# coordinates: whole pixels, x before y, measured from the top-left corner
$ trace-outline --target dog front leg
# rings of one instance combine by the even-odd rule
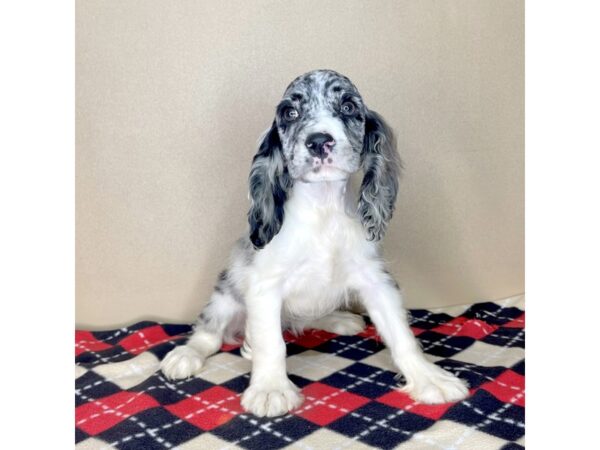
[[[427,360],[409,326],[407,314],[402,305],[402,299],[399,289],[391,276],[381,269],[376,269],[366,276],[359,287],[359,292],[367,310],[379,333],[390,350],[393,361],[405,377],[406,383],[402,390],[406,392],[415,400],[422,403],[434,404],[457,401],[466,397],[468,391],[466,383],[450,373]]]
[[[282,415],[299,406],[303,400],[298,388],[287,377],[285,360],[286,356],[286,349],[282,334],[281,319],[282,298],[278,290],[272,287],[266,287],[255,284],[247,295],[247,311],[246,338],[249,342],[251,348],[252,368],[250,385],[243,394],[241,403],[244,409],[258,416],[266,416],[270,417]]]

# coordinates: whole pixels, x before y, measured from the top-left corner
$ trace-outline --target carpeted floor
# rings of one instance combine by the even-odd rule
[[[173,448],[186,449],[369,449],[374,448],[480,450],[524,448],[524,386],[525,372],[524,349],[524,297],[517,298],[435,310],[411,310],[411,327],[430,360],[469,381],[471,395],[462,402],[433,406],[417,404],[393,388],[399,384],[388,352],[370,325],[361,335],[343,337],[312,329],[300,337],[287,336],[287,367],[291,380],[301,387],[306,400],[298,410],[279,418],[259,419],[241,410],[240,397],[249,380],[250,362],[240,357],[239,346],[224,346],[221,352],[210,358],[198,377],[171,383],[158,370],[159,360],[176,345],[182,344],[191,330],[190,325],[163,324],[142,322],[117,330],[76,332],[76,446],[78,450],[107,448],[152,450]]]

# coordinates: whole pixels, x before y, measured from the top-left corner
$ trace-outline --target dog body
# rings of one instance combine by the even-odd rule
[[[298,183],[294,187],[286,208],[286,219],[280,231],[266,248],[257,253],[256,266],[272,277],[282,281],[281,288],[284,316],[290,326],[296,321],[316,319],[334,311],[346,303],[351,289],[351,279],[360,273],[359,267],[364,266],[368,261],[377,259],[377,251],[374,243],[365,240],[364,231],[357,218],[350,216],[345,207],[345,192],[347,187],[344,181],[329,181],[321,183]]]
[[[345,77],[335,72],[322,70],[307,73],[290,83],[278,108],[273,124],[263,137],[251,168],[249,180],[252,204],[248,214],[249,233],[236,242],[227,269],[222,272],[210,300],[201,313],[193,334],[185,345],[174,348],[160,364],[166,376],[173,379],[186,378],[198,372],[208,356],[218,351],[223,342],[244,336],[242,355],[252,359],[251,383],[242,398],[243,408],[259,416],[274,416],[284,414],[302,403],[297,387],[287,378],[282,328],[298,332],[308,328],[317,328],[340,334],[356,334],[365,327],[361,316],[340,310],[356,297],[362,302],[383,340],[390,348],[393,361],[405,376],[406,384],[403,388],[416,400],[427,403],[438,403],[462,399],[468,393],[464,382],[425,359],[409,327],[398,286],[384,266],[378,245],[392,216],[397,192],[400,163],[391,131],[380,116],[366,107],[354,85]],[[361,169],[365,172],[357,200],[352,194],[349,179]]]

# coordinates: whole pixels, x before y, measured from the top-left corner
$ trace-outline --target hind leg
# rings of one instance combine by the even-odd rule
[[[364,330],[366,325],[364,320],[360,315],[345,311],[335,311],[325,316],[314,320],[307,323],[303,328],[311,328],[318,329],[341,335],[354,335]]]
[[[241,301],[231,292],[231,288],[225,289],[218,285],[213,293],[209,302],[201,313],[192,335],[185,344],[177,347],[170,351],[162,361],[160,367],[165,376],[170,379],[182,379],[190,377],[198,373],[202,368],[207,357],[217,352],[220,348],[224,339],[229,340],[242,331],[245,318],[245,309]]]

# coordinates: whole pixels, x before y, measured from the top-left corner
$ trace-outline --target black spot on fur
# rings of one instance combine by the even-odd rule
[[[218,293],[224,293],[228,282],[228,270],[224,270],[220,272],[218,276],[218,280],[214,288],[214,291]]]
[[[330,88],[332,85],[332,84],[336,82],[336,78],[335,77],[331,77],[325,82],[324,89],[326,93]]]
[[[387,279],[388,283],[398,290],[400,289],[400,288],[397,282],[388,270],[385,269],[383,270],[386,275],[387,275]]]
[[[308,72],[310,73],[305,74],[304,79],[305,82],[309,84],[313,83],[314,79],[314,75],[312,72]]]
[[[202,312],[201,312],[198,318],[198,321],[204,324],[208,322],[208,319],[204,311]],[[206,310],[206,308],[210,303],[210,301],[205,307]]]

